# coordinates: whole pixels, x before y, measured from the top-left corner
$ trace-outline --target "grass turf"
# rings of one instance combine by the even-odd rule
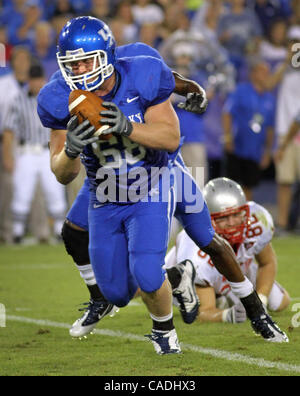
[[[120,310],[114,318],[105,317],[97,327],[103,333],[89,336],[87,340],[80,341],[71,339],[67,327],[80,315],[77,309],[79,304],[88,300],[88,293],[70,257],[66,255],[62,245],[54,246],[0,247],[0,303],[5,304],[7,317],[6,327],[0,327],[0,376],[22,376],[93,375],[102,376],[208,376],[223,375],[291,376],[300,374],[300,318],[298,319],[299,327],[292,327],[292,317],[297,313],[292,311],[292,307],[300,301],[299,277],[300,263],[298,238],[274,239],[274,246],[279,262],[277,280],[287,289],[294,300],[285,312],[271,314],[282,329],[286,331],[290,339],[290,344],[271,344],[254,335],[248,322],[240,325],[221,324],[200,324],[184,325],[176,308],[174,310],[176,329],[183,347],[183,355],[157,356],[150,342],[143,341],[143,336],[151,331],[151,322],[145,308],[140,299],[134,300],[133,304]],[[277,367],[265,367],[272,361]],[[25,323],[23,318],[29,318],[32,323]],[[289,369],[290,365],[297,366],[295,370]],[[63,323],[66,327],[56,327]],[[247,359],[240,359],[240,354]]]

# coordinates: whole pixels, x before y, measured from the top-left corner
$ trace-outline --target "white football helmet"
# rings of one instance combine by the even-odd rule
[[[209,181],[205,186],[203,192],[204,197],[211,215],[213,225],[217,233],[226,239],[232,245],[238,244],[242,243],[245,238],[245,232],[248,228],[250,224],[249,215],[250,210],[244,193],[240,185],[234,181],[224,177],[218,178]],[[238,213],[242,213],[243,217],[243,221],[241,225],[228,227],[224,229],[219,228],[215,220],[219,218]]]

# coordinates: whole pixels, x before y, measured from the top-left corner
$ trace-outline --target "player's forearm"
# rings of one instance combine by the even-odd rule
[[[275,263],[271,263],[269,264],[258,268],[256,284],[256,290],[258,294],[261,294],[267,297],[268,297],[275,281],[276,273],[276,267]]]
[[[187,79],[175,71],[172,71],[173,75],[175,79],[175,87],[174,91],[175,93],[180,95],[185,96],[189,93],[194,93],[192,92],[198,93],[202,93],[202,89],[199,84],[194,81]]]
[[[133,130],[130,136],[131,140],[144,146],[148,148],[159,150],[163,150],[173,152],[178,148],[180,141],[180,133],[178,125],[156,122],[158,123],[146,124],[133,123]]]
[[[268,297],[275,281],[277,269],[277,260],[276,255],[273,249],[271,244],[269,244],[255,257],[258,265],[258,269],[256,279],[256,289],[258,294],[262,294]]]
[[[69,183],[75,179],[80,171],[80,161],[79,157],[74,159],[67,156],[65,150],[67,130],[52,130],[50,137],[50,149],[51,169],[57,179],[60,183],[65,185]]]
[[[80,171],[80,161],[79,157],[74,159],[70,158],[66,155],[64,149],[59,153],[51,156],[51,169],[59,183],[66,185],[73,181],[76,178]]]
[[[223,310],[221,310],[217,308],[213,308],[205,310],[201,309],[200,310],[198,317],[198,320],[201,322],[211,322],[215,323],[218,322],[222,322],[222,316]]]

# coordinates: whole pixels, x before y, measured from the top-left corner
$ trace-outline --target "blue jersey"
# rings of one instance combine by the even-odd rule
[[[135,204],[119,205],[110,204],[104,205],[93,203],[94,194],[88,191],[90,183],[85,182],[67,217],[71,222],[89,231],[89,255],[97,283],[106,299],[117,306],[125,306],[134,295],[138,287],[147,293],[159,290],[166,278],[162,267],[167,249],[170,223],[174,209],[175,187],[173,183],[167,189],[169,199],[161,201],[141,200]],[[134,56],[144,54],[147,49],[145,45],[135,45],[118,49],[119,60],[115,68],[121,81],[118,91],[114,95],[113,100],[129,118],[135,121],[143,122],[146,109],[165,100],[174,89],[174,81],[172,75],[163,62],[157,59],[155,52],[148,47],[153,57],[122,58],[126,49],[131,51],[139,48],[142,52],[133,52]],[[102,160],[113,169],[121,169],[118,164],[125,162],[132,166],[142,166],[145,170],[149,166],[159,166],[169,159],[172,167],[175,160],[175,153],[171,156],[164,152],[149,150],[130,141],[114,137],[115,142],[101,142],[94,147],[89,147],[84,153],[87,168],[92,172],[98,167],[97,175],[102,168],[99,164]],[[183,224],[188,234],[202,246],[207,246],[213,237],[212,228],[207,228],[206,224],[210,225],[210,217],[204,201],[200,198],[200,215],[189,210],[188,203],[183,202],[178,211],[186,214]],[[56,123],[58,129],[64,129],[69,115],[57,106],[55,112],[61,117],[55,120],[45,112],[45,120],[51,120]],[[67,86],[58,74],[54,79],[56,94]],[[151,191],[155,196],[157,188]],[[182,167],[182,173],[187,172]],[[172,172],[170,179],[175,176]],[[39,111],[44,112],[42,106]],[[89,203],[89,195],[92,199]],[[100,241],[99,235],[103,236]],[[63,93],[59,100],[63,98]]]
[[[266,137],[267,127],[274,127],[275,105],[275,98],[272,93],[266,92],[261,94],[256,91],[251,83],[240,83],[237,88],[230,96],[225,104],[225,111],[231,114],[233,122],[234,145],[235,149],[234,154],[244,158],[259,162],[263,153]]]
[[[144,56],[118,58],[115,68],[119,81],[118,89],[113,98],[105,97],[106,100],[111,100],[120,108],[130,121],[143,123],[145,113],[148,107],[161,103],[168,99],[175,87],[174,78],[169,68],[158,58]],[[126,201],[126,197],[119,198],[120,187],[124,190],[124,184],[119,180],[125,175],[133,174],[136,168],[143,168],[148,176],[147,181],[149,188],[151,182],[150,177],[151,169],[167,166],[168,162],[168,153],[164,151],[152,150],[133,142],[128,137],[114,136],[108,141],[100,141],[85,148],[82,157],[90,181],[90,185],[95,201],[97,188],[107,177],[106,169],[114,169],[117,196],[115,197],[117,201]],[[68,110],[68,99],[70,90],[58,72],[41,91],[38,98],[38,111],[43,125],[53,129],[65,129],[70,116]],[[134,179],[130,176],[126,178],[126,188],[136,181],[136,174]],[[98,199],[100,194],[98,188]],[[100,173],[102,168],[104,172]]]

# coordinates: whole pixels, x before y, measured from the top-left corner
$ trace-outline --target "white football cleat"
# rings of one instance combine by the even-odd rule
[[[199,300],[196,291],[194,282],[196,274],[196,271],[193,263],[189,260],[185,260],[175,266],[181,274],[181,280],[177,288],[173,289],[172,293],[174,298],[178,301],[182,318],[185,323],[190,324],[194,322],[198,314],[199,304]]]
[[[70,337],[79,338],[84,338],[94,330],[99,321],[107,315],[112,316],[116,315],[114,314],[119,311],[119,308],[110,303],[106,301],[96,301],[92,300],[88,303],[84,303],[88,307],[84,308],[79,311],[86,310],[86,311],[82,317],[76,320],[69,331]]]
[[[177,354],[181,353],[181,349],[178,340],[177,334],[175,329],[168,331],[160,331],[152,329],[152,333],[149,335],[145,335],[146,338],[147,336],[151,342],[152,340],[152,343],[157,354],[161,355],[168,354]]]

